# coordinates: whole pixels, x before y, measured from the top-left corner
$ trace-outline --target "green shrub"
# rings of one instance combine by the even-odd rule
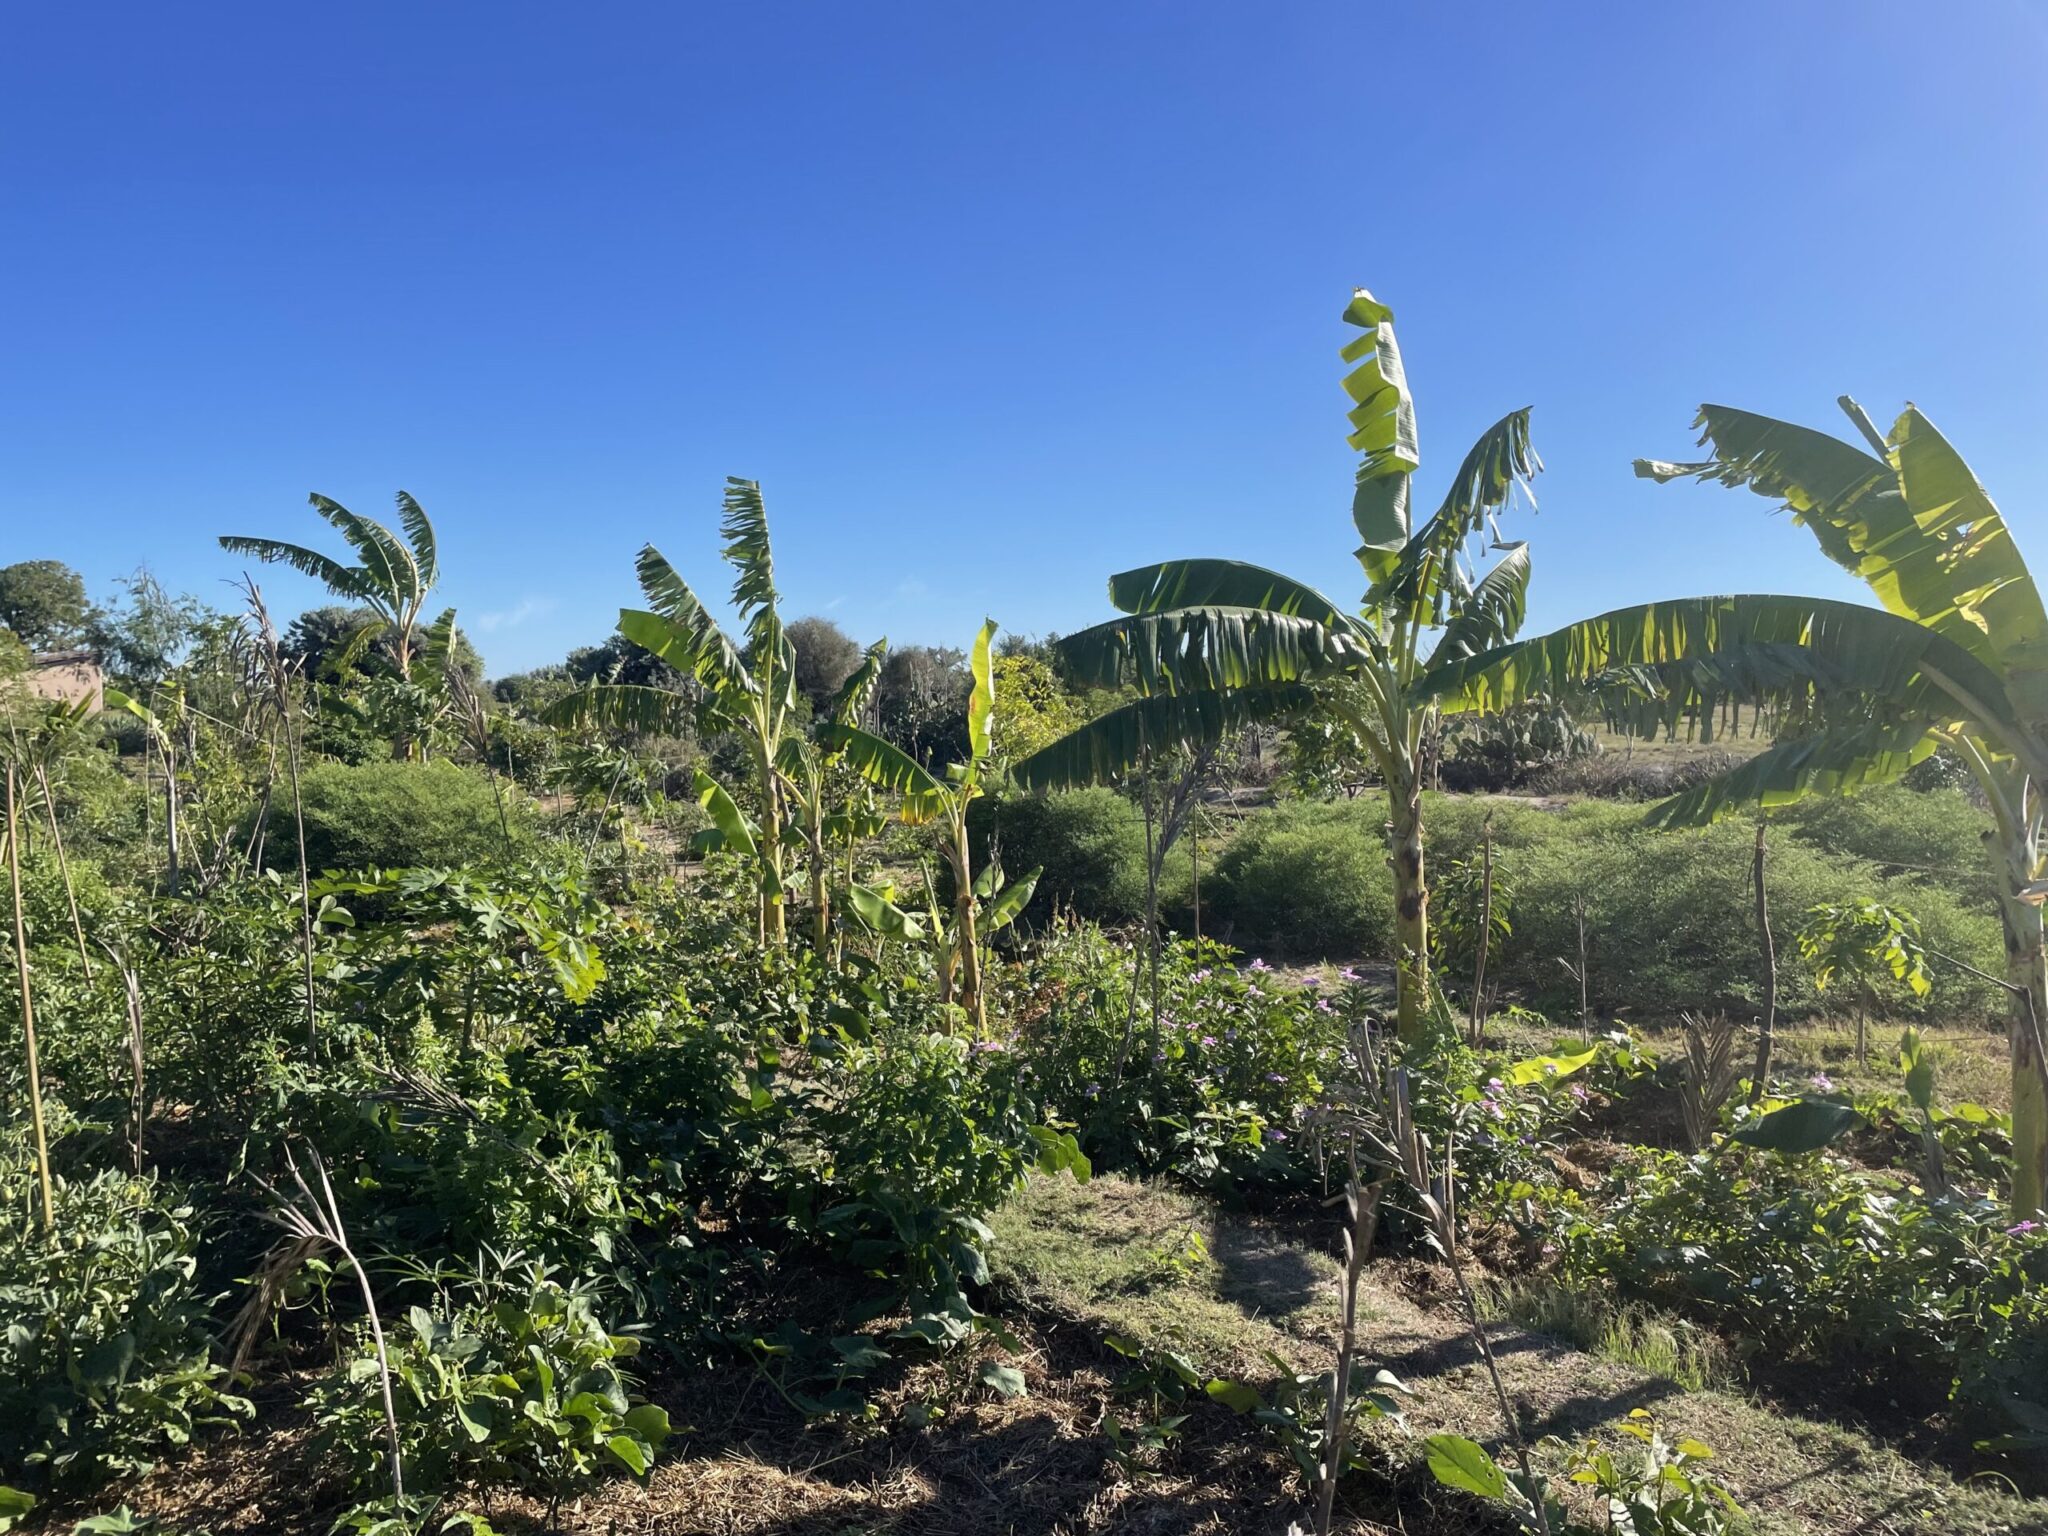
[[[1971,803],[1965,794],[1952,788],[1920,791],[1892,784],[1847,797],[1814,798],[1780,813],[1788,833],[1822,851],[1867,861],[1891,873],[1902,873],[1944,889],[1970,904],[1989,904],[1995,892],[1983,839],[1992,826],[1988,812]]]
[[[24,1158],[0,1163],[0,1432],[0,1475],[73,1488],[147,1470],[155,1453],[187,1444],[200,1428],[251,1415],[250,1404],[221,1390],[224,1372],[211,1361],[208,1310],[195,1288],[197,1237],[192,1210],[163,1182],[107,1171],[89,1179],[56,1181],[54,1229],[44,1234],[29,1194],[34,1180]]]
[[[1432,796],[1425,812],[1434,867],[1475,856],[1484,817],[1492,815],[1497,869],[1514,892],[1514,931],[1490,956],[1490,974],[1543,1006],[1576,1005],[1576,989],[1557,962],[1577,956],[1575,898],[1584,897],[1590,958],[1590,996],[1595,1007],[1668,1015],[1694,1006],[1749,1011],[1759,1006],[1762,969],[1751,882],[1754,823],[1734,818],[1700,831],[1660,831],[1646,827],[1636,807],[1583,800],[1558,809]],[[1771,834],[1767,879],[1777,949],[1779,1006],[1796,1012],[1824,1005],[1797,956],[1794,934],[1811,906],[1857,898],[1877,899],[1919,918],[1926,946],[1995,973],[2003,964],[1999,925],[1988,904],[1973,904],[1951,888],[1908,875],[1887,875],[1859,859],[1820,849],[1787,827]],[[1995,987],[1936,962],[1934,991],[1914,1007],[1922,1017],[1983,1018],[2003,1006]]]
[[[1929,1407],[1952,1381],[1959,1399],[1985,1414],[2025,1415],[2013,1402],[2040,1402],[2038,1364],[2048,1356],[2048,1321],[2029,1300],[2048,1276],[2048,1236],[2035,1223],[2013,1223],[1999,1200],[1966,1196],[1936,1198],[1855,1169],[1827,1155],[1754,1152],[1727,1143],[1699,1155],[1638,1152],[1619,1166],[1593,1206],[1570,1202],[1562,1227],[1565,1274],[1575,1284],[1605,1283],[1621,1296],[1681,1310],[1789,1358],[1811,1358],[1862,1370],[1903,1396],[1917,1383]]]
[[[1146,846],[1143,814],[1133,802],[1109,788],[1095,788],[1046,796],[1013,796],[975,809],[976,859],[986,859],[990,830],[994,828],[1005,868],[1017,872],[1040,866],[1042,873],[1026,920],[1042,925],[1054,911],[1068,911],[1113,926],[1143,921],[1146,893]],[[1172,850],[1161,876],[1160,909],[1169,924],[1181,924],[1191,906],[1191,874],[1185,839]]]
[[[1394,913],[1391,875],[1386,861],[1383,802],[1376,797],[1333,803],[1287,803],[1251,818],[1218,855],[1214,880],[1204,884],[1204,928],[1243,946],[1268,946],[1291,954],[1346,957],[1392,955]]]
[[[1050,1121],[1075,1124],[1088,1155],[1106,1167],[1146,1174],[1171,1173],[1226,1195],[1243,1196],[1250,1186],[1304,1184],[1314,1177],[1313,1157],[1288,1141],[1298,1105],[1315,1102],[1336,1075],[1347,1022],[1358,1017],[1364,1001],[1355,987],[1285,986],[1261,960],[1240,970],[1233,952],[1211,941],[1170,940],[1161,953],[1161,1019],[1157,1038],[1153,1033],[1146,987],[1134,999],[1131,985],[1141,971],[1136,950],[1088,925],[1062,925],[1040,944],[1023,994],[1011,998],[1009,1012],[1021,1020],[1014,1047],[1028,1064]]]
[[[444,1490],[459,1481],[481,1479],[506,1483],[560,1500],[612,1469],[643,1477],[671,1431],[665,1411],[630,1394],[634,1383],[619,1364],[639,1351],[638,1338],[607,1333],[582,1292],[560,1283],[539,1263],[486,1259],[487,1269],[457,1277],[430,1305],[411,1308],[405,1321],[386,1330],[404,1466],[410,1493]],[[378,1383],[379,1361],[366,1335],[354,1356],[312,1394],[322,1445],[340,1461],[353,1490],[368,1491],[386,1483],[388,1438]]]
[[[310,765],[301,776],[309,866],[314,870],[462,866],[501,857],[505,850],[494,794],[484,774],[444,761],[425,763],[383,761],[352,765],[326,761]],[[296,857],[290,795],[281,789],[273,798],[265,855],[272,868],[292,868]]]

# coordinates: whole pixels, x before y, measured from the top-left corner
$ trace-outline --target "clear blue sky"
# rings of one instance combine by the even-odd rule
[[[1633,598],[1722,590],[1855,591],[1757,498],[1634,481],[1632,455],[1683,453],[1695,403],[1710,398],[1832,427],[1843,390],[1884,419],[1912,397],[1970,456],[2037,562],[2048,562],[2048,21],[2043,4],[1381,5],[1172,3],[62,6],[15,6],[0,67],[0,560],[60,557],[100,589],[138,564],[224,605],[240,565],[215,547],[219,532],[317,537],[308,490],[386,516],[394,488],[415,492],[440,525],[447,587],[495,672],[541,663],[609,633],[645,539],[722,596],[714,539],[722,475],[758,477],[768,494],[788,612],[828,612],[860,637],[963,644],[984,612],[1021,631],[1070,630],[1104,615],[1107,574],[1154,558],[1213,552],[1263,561],[1355,597],[1336,318],[1355,283],[1393,304],[1418,404],[1428,505],[1474,434],[1527,403],[1544,458],[1532,621],[1546,625]],[[287,611],[315,600],[309,582],[277,569],[263,578]]]

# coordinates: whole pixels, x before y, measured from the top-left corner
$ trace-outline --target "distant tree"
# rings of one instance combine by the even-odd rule
[[[146,566],[117,582],[125,600],[115,608],[92,617],[90,643],[117,677],[145,687],[165,679],[188,655],[209,623],[221,617],[189,593],[173,595]]]
[[[684,676],[663,659],[621,635],[614,635],[599,646],[578,648],[570,652],[563,665],[566,675],[577,685],[611,684],[679,690]]]
[[[46,559],[21,562],[0,568],[0,627],[6,628],[32,650],[49,650],[81,644],[88,638],[92,612],[83,579],[77,572],[60,561]]]
[[[876,708],[881,734],[903,746],[920,764],[928,767],[935,761],[965,761],[970,754],[965,731],[965,709],[973,684],[964,653],[955,648],[914,646],[890,652],[878,687]]]
[[[863,660],[863,648],[835,622],[819,615],[796,618],[784,630],[796,653],[795,681],[798,690],[808,701],[814,715],[821,715]]]

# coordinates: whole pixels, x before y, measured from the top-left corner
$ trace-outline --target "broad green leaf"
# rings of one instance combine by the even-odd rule
[[[1064,638],[1058,646],[1081,683],[1106,687],[1129,685],[1144,695],[1195,693],[1295,682],[1354,670],[1367,654],[1358,641],[1310,618],[1250,608],[1212,606],[1119,618]]]
[[[991,646],[997,627],[993,619],[985,619],[971,649],[969,663],[973,684],[967,709],[967,720],[970,743],[970,757],[977,761],[988,757],[992,750],[992,726],[995,701],[995,685],[992,667]]]
[[[1409,535],[1409,481],[1419,462],[1415,417],[1389,309],[1362,288],[1357,290],[1342,319],[1368,332],[1342,348],[1343,360],[1358,365],[1343,379],[1343,387],[1353,402],[1347,444],[1363,456],[1357,473],[1353,507],[1353,521],[1362,543],[1356,554],[1372,586],[1378,586],[1392,570]]]
[[[1042,873],[1042,867],[1035,867],[1022,877],[1005,885],[987,909],[984,919],[985,931],[992,934],[1013,922],[1029,903]]]
[[[1418,683],[1418,692],[1441,699],[1446,710],[1493,711],[1540,699],[1560,700],[1624,680],[1653,700],[1653,713],[1626,722],[1636,732],[1655,722],[1670,728],[1729,702],[1759,704],[1821,700],[1864,701],[1890,721],[1922,720],[1929,725],[1975,723],[2002,738],[2019,732],[2018,720],[1996,674],[1975,657],[1925,626],[1871,608],[1817,598],[1739,595],[1661,601],[1624,608],[1433,668]]]
[[[1059,790],[1115,782],[1144,763],[1146,753],[1175,746],[1200,747],[1214,744],[1250,724],[1301,715],[1314,703],[1314,696],[1304,684],[1284,684],[1241,691],[1155,695],[1108,711],[1011,766],[1012,780],[1032,790]]]
[[[1809,1153],[1828,1145],[1864,1122],[1862,1116],[1853,1106],[1822,1099],[1802,1099],[1750,1121],[1731,1135],[1734,1141],[1763,1150],[1792,1154]]]
[[[884,891],[858,883],[850,883],[846,890],[848,906],[865,928],[885,937],[906,940],[923,938],[925,930],[921,919],[897,906]]]
[[[1264,1399],[1256,1390],[1243,1382],[1219,1378],[1209,1380],[1204,1387],[1208,1396],[1239,1414],[1247,1414],[1265,1406]]]
[[[418,503],[409,493],[399,490],[395,497],[399,520],[409,544],[422,592],[432,588],[438,581],[438,549],[434,530],[430,520]]]
[[[1515,1086],[1528,1086],[1547,1079],[1559,1079],[1570,1076],[1593,1063],[1597,1059],[1599,1047],[1593,1046],[1579,1052],[1535,1056],[1515,1063],[1508,1070],[1508,1081]]]
[[[1283,574],[1243,562],[1219,559],[1190,559],[1165,562],[1120,573],[1109,578],[1109,600],[1120,612],[1138,615],[1188,608],[1224,607],[1253,609],[1306,618],[1321,624],[1349,630],[1356,622],[1320,592]]]
[[[645,1444],[632,1435],[621,1433],[610,1436],[605,1442],[607,1450],[617,1461],[636,1477],[645,1477],[650,1465]]]
[[[594,684],[566,695],[539,712],[544,724],[566,729],[593,727],[649,734],[685,735],[692,732],[697,714],[690,700],[667,688],[636,684]]]
[[[247,555],[267,563],[283,563],[319,581],[335,595],[370,603],[384,597],[371,580],[368,572],[344,565],[328,556],[302,546],[270,539],[223,535],[219,540],[221,547],[230,552]]]
[[[623,637],[711,689],[752,695],[757,686],[743,658],[704,609],[691,610],[686,603],[696,601],[677,577],[670,612],[620,609],[618,628]],[[643,583],[647,583],[649,566],[656,565],[665,570],[666,564],[650,546],[640,556]]]
[[[943,808],[949,793],[948,788],[900,748],[859,728],[829,722],[818,729],[819,742],[837,753],[866,781],[902,795],[902,819],[915,825],[931,820]]]
[[[1474,1441],[1450,1433],[1428,1436],[1424,1442],[1429,1468],[1439,1483],[1490,1499],[1501,1499],[1507,1491],[1506,1478],[1492,1456]]]
[[[868,708],[878,687],[888,650],[888,640],[883,636],[868,647],[860,664],[841,686],[824,712],[824,718],[836,724],[855,726]]]
[[[739,808],[728,791],[699,767],[694,771],[693,790],[698,800],[710,816],[727,849],[751,858],[757,857],[757,829]]]
[[[1532,568],[1527,541],[1519,541],[1507,547],[1501,558],[1476,585],[1449,620],[1428,664],[1433,667],[1462,656],[1472,655],[1514,640],[1525,617],[1527,590]]]
[[[7,1485],[0,1485],[0,1534],[9,1531],[32,1511],[37,1501],[31,1494]]]
[[[1012,1399],[1024,1396],[1027,1389],[1025,1379],[1021,1371],[1014,1367],[991,1360],[982,1362],[976,1373],[977,1381],[1003,1398]]]

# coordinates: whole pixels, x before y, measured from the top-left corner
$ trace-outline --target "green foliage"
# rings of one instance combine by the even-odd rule
[[[43,559],[18,562],[0,568],[0,628],[11,632],[31,650],[48,650],[77,644],[84,640],[91,611],[83,578],[61,561]]]
[[[493,792],[484,775],[442,760],[426,763],[382,761],[351,765],[325,761],[307,765],[301,781],[308,865],[311,870],[465,866],[492,861],[506,854]],[[295,869],[296,847],[289,793],[274,796],[265,842],[266,858],[272,868]]]
[[[1381,802],[1364,800],[1329,804],[1285,804],[1250,820],[1218,856],[1214,881],[1204,886],[1205,924],[1243,943],[1271,945],[1291,953],[1342,957],[1391,955],[1395,917],[1394,900],[1383,831],[1384,813],[1372,814]]]
[[[1873,997],[1887,976],[1917,997],[1924,997],[1931,988],[1925,952],[1920,943],[1918,919],[1875,902],[1825,903],[1810,910],[1798,936],[1799,952],[1812,971],[1816,989],[1825,991],[1839,975]]]
[[[1231,951],[1208,941],[1169,940],[1161,954],[1161,1017],[1155,1034],[1146,993],[1132,994],[1138,968],[1134,950],[1092,928],[1061,925],[1043,940],[1028,990],[1008,1001],[1020,1025],[1014,1048],[1028,1064],[1050,1121],[1072,1125],[1091,1160],[1107,1168],[1177,1175],[1238,1199],[1259,1188],[1299,1187],[1310,1178],[1311,1161],[1291,1144],[1297,1106],[1314,1101],[1332,1079],[1347,1020],[1356,1017],[1363,1001],[1353,989],[1283,987],[1262,960],[1240,971]]]
[[[1439,1484],[1506,1506],[1523,1532],[1563,1536],[1709,1536],[1743,1528],[1741,1512],[1732,1497],[1706,1467],[1715,1455],[1711,1448],[1690,1437],[1667,1443],[1648,1410],[1636,1407],[1618,1427],[1644,1447],[1638,1459],[1619,1458],[1591,1440],[1575,1451],[1564,1473],[1568,1482],[1596,1493],[1601,1517],[1596,1524],[1577,1518],[1552,1485],[1528,1488],[1519,1474],[1508,1473],[1483,1446],[1455,1434],[1434,1434],[1425,1440],[1427,1464]],[[1540,1517],[1535,1506],[1539,1497],[1545,1506]]]
[[[2031,1223],[2013,1224],[1993,1199],[1975,1196],[1934,1197],[1822,1157],[1756,1152],[1725,1146],[1696,1156],[1637,1152],[1618,1169],[1596,1202],[1567,1202],[1560,1229],[1566,1275],[1577,1284],[1607,1284],[1616,1292],[1694,1315],[1776,1353],[1866,1373],[1897,1394],[1929,1396],[1955,1381],[1959,1395],[1994,1409],[2007,1391],[1994,1364],[2001,1353],[2037,1349],[2039,1316],[2019,1301],[2048,1278],[2048,1232]]]
[[[0,1175],[0,1400],[0,1473],[37,1483],[76,1488],[147,1470],[156,1454],[188,1444],[201,1430],[251,1415],[250,1404],[224,1390],[224,1371],[212,1361],[207,1303],[197,1290],[198,1224],[177,1190],[159,1181],[111,1172],[57,1181],[54,1230],[40,1232],[24,1195],[30,1178],[22,1160],[9,1158]]]
[[[1127,798],[1105,787],[1043,796],[1012,795],[977,806],[971,825],[976,836],[977,860],[986,863],[986,848],[999,848],[1006,863],[1022,868],[1039,867],[1042,872],[1026,920],[1040,926],[1056,911],[1069,911],[1105,924],[1120,925],[1141,921],[1145,910],[1145,850],[1142,814]],[[1192,873],[1177,852],[1162,872],[1160,904],[1171,920],[1183,921],[1191,903]]]
[[[437,1293],[432,1304],[412,1307],[402,1328],[387,1332],[404,1467],[415,1492],[480,1478],[524,1488],[560,1500],[609,1470],[644,1477],[671,1431],[665,1411],[635,1396],[623,1363],[640,1350],[637,1337],[607,1333],[585,1293],[560,1281],[539,1262],[491,1256],[479,1272],[431,1275]],[[386,1477],[386,1437],[375,1352],[364,1346],[312,1395],[321,1444],[333,1452],[354,1489],[372,1489]]]

